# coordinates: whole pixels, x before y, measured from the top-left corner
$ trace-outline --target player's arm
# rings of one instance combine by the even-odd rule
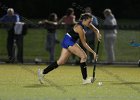
[[[101,35],[99,31],[93,24],[89,24],[88,28],[89,27],[95,34],[96,32],[96,35],[99,42],[101,39]]]

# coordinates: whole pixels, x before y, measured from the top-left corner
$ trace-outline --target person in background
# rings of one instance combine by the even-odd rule
[[[46,41],[45,45],[46,49],[49,53],[49,60],[50,62],[54,62],[55,58],[54,59],[55,54],[55,50],[56,38],[55,37],[58,24],[57,19],[57,14],[55,13],[51,13],[49,16],[49,18],[45,20],[41,21],[39,21],[39,24],[45,25],[44,26],[47,30]]]
[[[14,63],[16,58],[16,52],[17,54],[17,59],[18,63],[23,63],[23,37],[24,37],[22,33],[22,30],[24,23],[19,22],[21,21],[21,18],[20,17],[17,13],[16,15],[13,8],[8,8],[7,10],[7,14],[5,15],[1,18],[0,17],[0,21],[3,25],[4,23],[8,32],[7,43],[8,59],[7,63]],[[17,46],[17,52],[15,51],[16,49]]]
[[[107,56],[107,64],[112,64],[115,60],[115,50],[114,52],[115,41],[117,37],[117,23],[116,19],[112,13],[111,9],[105,9],[103,13],[105,18],[103,25],[104,23],[104,38],[105,48]]]
[[[66,33],[63,39],[62,43],[62,47],[61,54],[58,60],[52,63],[47,67],[43,70],[38,69],[38,78],[41,84],[45,83],[43,81],[45,75],[51,71],[55,69],[59,66],[65,64],[69,57],[73,54],[80,58],[80,64],[83,81],[83,84],[93,83],[91,82],[95,79],[91,78],[87,78],[87,67],[86,63],[87,59],[87,56],[83,49],[79,46],[77,42],[79,38],[85,48],[90,52],[91,52],[95,61],[96,57],[96,54],[87,43],[86,41],[85,32],[84,28],[87,27],[88,27],[93,31],[95,32],[98,40],[100,41],[101,37],[101,35],[99,31],[92,23],[92,15],[89,13],[83,13],[85,14],[81,14],[81,16],[79,22],[72,27],[70,31]]]
[[[72,26],[73,27],[76,23],[76,16],[74,14],[74,9],[72,8],[68,8],[66,12],[66,16],[65,14],[59,21],[59,24],[63,23],[65,25],[66,31],[67,32],[69,32]]]

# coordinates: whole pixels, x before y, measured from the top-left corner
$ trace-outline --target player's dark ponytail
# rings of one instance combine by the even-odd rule
[[[89,18],[92,18],[92,15],[89,13],[83,13],[82,15],[81,13],[80,20],[85,20]]]

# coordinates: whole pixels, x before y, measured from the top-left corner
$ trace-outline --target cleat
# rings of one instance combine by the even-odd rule
[[[89,77],[88,79],[84,80],[83,81],[83,85],[87,84],[91,84],[93,80],[93,77]]]
[[[40,83],[40,84],[44,84],[44,76],[45,76],[42,71],[43,70],[38,69],[38,79]]]

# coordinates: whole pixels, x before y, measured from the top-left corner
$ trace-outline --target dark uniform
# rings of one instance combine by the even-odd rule
[[[72,27],[71,30],[67,33],[66,33],[62,42],[62,47],[67,49],[69,46],[73,46],[77,41],[79,38],[79,34],[74,31]],[[82,24],[81,22],[77,23],[83,27],[83,30],[85,28]]]
[[[15,48],[14,44],[16,44],[17,50],[17,60],[19,63],[23,63],[23,34],[15,34],[15,30],[14,29],[15,23],[20,21],[19,15],[15,14],[11,16],[10,16],[7,14],[3,16],[0,20],[0,22],[4,23],[6,26],[7,32],[8,30],[7,45],[8,59],[8,61],[6,62],[10,63],[14,63],[15,59],[16,51],[15,53]]]

